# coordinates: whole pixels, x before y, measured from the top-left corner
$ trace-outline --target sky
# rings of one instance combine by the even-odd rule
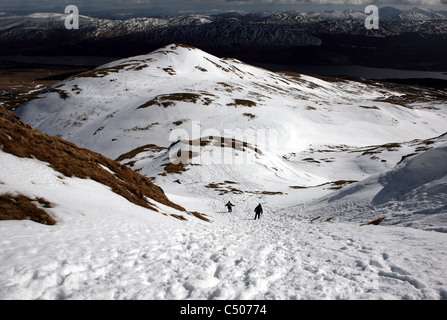
[[[0,0],[0,12],[5,12],[17,14],[28,14],[38,12],[58,12],[63,13],[66,5],[74,5],[78,6],[80,13],[93,16],[108,17],[151,15],[177,14],[188,13],[204,13],[236,11],[254,12],[265,11],[310,11],[356,9],[361,10],[369,4],[374,4],[380,7],[391,5],[402,9],[415,7],[441,9],[447,10],[447,0],[93,0]]]

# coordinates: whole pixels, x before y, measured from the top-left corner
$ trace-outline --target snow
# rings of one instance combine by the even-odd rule
[[[283,208],[265,205],[262,219],[254,221],[253,209],[258,197],[233,196],[234,213],[225,212],[224,202],[217,198],[192,198],[187,194],[167,195],[170,199],[185,206],[211,215],[212,223],[194,219],[182,221],[133,205],[96,182],[74,178],[59,178],[60,174],[38,160],[18,158],[0,151],[1,171],[0,193],[18,190],[29,196],[43,196],[54,205],[48,210],[58,221],[54,227],[27,221],[1,221],[0,226],[0,299],[220,299],[438,299],[447,297],[447,283],[444,266],[447,262],[446,233],[394,226],[360,226],[352,222],[310,222],[310,217],[298,207]]]
[[[351,81],[329,82],[307,76],[292,77],[249,66],[237,60],[217,58],[197,49],[171,45],[147,55],[120,60],[100,67],[96,75],[73,77],[54,86],[45,94],[18,110],[23,121],[46,133],[60,136],[79,145],[115,158],[137,148],[145,147],[120,162],[155,180],[171,201],[191,211],[205,213],[210,223],[187,215],[184,221],[136,206],[95,181],[65,177],[39,160],[18,158],[0,150],[0,193],[21,193],[31,198],[43,197],[54,206],[47,210],[58,222],[52,227],[28,221],[0,221],[0,299],[149,299],[162,300],[211,299],[224,300],[269,299],[273,300],[314,299],[447,299],[447,280],[446,166],[445,105],[439,101],[398,105],[385,99],[403,94]],[[210,136],[219,142],[201,146],[183,172],[166,174],[163,165],[169,162],[169,156],[190,147],[189,140]],[[200,95],[196,102],[175,100],[171,106],[156,105],[167,95],[192,93]],[[219,137],[235,138],[249,144],[239,149],[220,145]],[[258,130],[277,133],[277,145],[272,146],[258,136]],[[257,102],[253,107],[233,106],[234,98]],[[265,208],[262,218],[255,221],[253,211],[258,202]],[[188,138],[169,140],[170,133],[185,129]],[[382,216],[387,218],[379,225],[360,225]],[[235,205],[232,213],[227,213],[224,204],[229,200]],[[175,210],[156,203],[160,211],[175,214]],[[154,105],[138,108],[153,99]],[[338,191],[338,184],[348,184]],[[195,129],[200,135],[192,138]]]
[[[335,193],[327,195],[316,201],[307,203],[307,212],[323,212],[323,217],[338,217],[342,219],[348,219],[352,222],[357,222],[382,215],[386,216],[387,224],[404,226],[427,230],[433,230],[446,233],[446,210],[445,195],[447,191],[447,170],[446,165],[447,145],[444,141],[438,147],[407,158],[394,168],[386,172],[374,175],[358,183],[347,187]]]
[[[58,13],[34,13],[26,16],[30,18],[43,19],[49,19],[54,18],[62,20],[66,17],[62,14]]]
[[[187,119],[179,128],[184,128],[191,135],[191,119],[200,122],[201,130],[210,129],[219,131],[222,137],[224,130],[239,130],[240,134],[251,136],[254,129],[277,130],[281,145],[281,156],[288,153],[306,150],[309,146],[345,144],[351,146],[376,145],[391,142],[400,142],[436,136],[445,132],[446,109],[431,110],[423,106],[412,109],[379,100],[402,94],[355,82],[329,82],[303,75],[298,78],[284,76],[245,64],[233,59],[221,59],[200,50],[180,46],[170,45],[145,55],[123,59],[98,67],[96,76],[73,77],[55,85],[45,94],[19,109],[18,113],[24,121],[47,134],[57,135],[78,145],[98,152],[114,159],[124,153],[148,143],[166,147],[175,141],[167,140],[172,130],[178,128],[172,122]],[[201,98],[195,103],[178,100],[168,107],[155,106],[136,109],[150,101],[157,101],[166,94],[196,93]],[[254,107],[230,107],[236,98],[256,102]],[[255,118],[249,122],[244,113],[254,114]],[[358,106],[370,106],[376,109],[366,109]],[[210,99],[211,103],[205,104],[205,98]]]

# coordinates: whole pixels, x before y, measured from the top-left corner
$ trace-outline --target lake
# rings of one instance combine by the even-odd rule
[[[263,68],[273,71],[288,71],[311,75],[311,74],[329,76],[345,76],[379,80],[395,78],[393,79],[410,79],[419,78],[421,79],[426,78],[447,80],[447,72],[420,71],[416,70],[405,70],[386,68],[367,67],[354,65],[334,66],[310,65],[304,65],[300,66],[296,65],[266,64],[261,64],[257,63],[256,65]]]
[[[247,61],[248,63],[273,71],[287,71],[311,75],[338,76],[345,76],[379,80],[395,78],[402,79],[426,78],[447,80],[447,72],[420,71],[416,70],[405,70],[386,68],[367,67],[355,65],[332,66],[312,65],[268,64]],[[97,66],[119,59],[114,57],[84,56],[23,56],[18,55],[14,56],[0,56],[0,60],[7,61],[11,61],[28,63],[47,64],[56,64],[76,66]]]

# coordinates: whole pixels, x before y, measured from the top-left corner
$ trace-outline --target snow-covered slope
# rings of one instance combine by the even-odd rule
[[[250,194],[260,193],[289,195],[299,201],[317,194],[300,190],[300,198],[296,199],[297,188],[318,186],[339,181],[360,181],[371,175],[392,168],[405,155],[414,151],[417,146],[401,144],[417,139],[428,139],[445,133],[446,110],[436,101],[410,101],[404,92],[394,91],[378,85],[349,81],[329,82],[303,75],[286,73],[280,74],[251,66],[237,60],[218,58],[193,47],[181,45],[170,45],[146,55],[123,59],[71,78],[53,86],[47,92],[18,110],[18,114],[33,127],[51,135],[55,135],[125,163],[164,186],[179,178],[200,194],[204,189],[213,192],[231,189]],[[166,165],[176,159],[183,161],[176,167]],[[239,185],[230,185],[224,181],[233,181]],[[177,153],[184,156],[177,159]]]
[[[445,268],[447,253],[445,249],[446,233],[391,226],[364,226],[343,222],[310,222],[305,212],[293,208],[284,208],[266,205],[261,220],[253,221],[250,204],[237,201],[232,214],[222,211],[223,203],[210,203],[204,194],[201,198],[175,195],[172,199],[185,205],[213,213],[213,224],[196,219],[181,221],[133,204],[96,181],[64,176],[40,160],[20,157],[4,151],[2,146],[0,153],[0,193],[23,194],[39,207],[44,207],[58,222],[52,226],[33,222],[29,220],[0,221],[0,299],[150,299],[217,299],[222,300],[269,299],[445,299],[447,295]],[[159,209],[172,214],[183,213],[161,204],[156,204]],[[276,314],[266,303],[267,314]],[[178,315],[179,310],[168,310],[168,314]],[[2,130],[2,138],[10,141]],[[443,155],[435,153],[430,159]],[[98,170],[110,170],[99,166]]]
[[[164,215],[184,219],[188,213],[183,207],[170,201],[161,189],[145,177],[120,164],[92,151],[80,148],[59,138],[48,136],[22,123],[11,113],[4,109],[0,109],[0,154],[1,160],[0,177],[1,213],[0,220],[29,219],[34,221],[53,225],[66,220],[81,219],[83,215],[102,210],[106,214],[114,207],[120,212],[139,210],[134,207],[140,207],[142,212],[158,212]]]
[[[188,46],[170,45],[147,55],[120,60],[63,81],[17,111],[24,121],[41,130],[104,154],[150,178],[165,191],[168,199],[190,210],[205,213],[209,223],[157,203],[157,207],[171,214],[181,214],[189,221],[181,221],[136,206],[90,180],[62,179],[45,164],[34,159],[22,159],[2,152],[0,161],[9,165],[0,171],[0,190],[25,189],[32,200],[47,195],[56,206],[47,210],[59,216],[59,224],[48,226],[28,221],[1,221],[0,226],[0,298],[27,299],[443,299],[447,297],[445,270],[447,260],[445,222],[445,101],[435,99],[429,89],[391,89],[383,84],[346,81],[331,82],[303,75],[274,73],[247,65],[234,59],[222,59]],[[260,220],[253,221],[253,208],[261,202],[265,212]],[[382,216],[385,211],[388,217],[379,225],[360,225]],[[224,205],[229,199],[235,206],[229,214]],[[73,199],[63,198],[71,190]],[[430,174],[424,167],[433,164]]]
[[[260,221],[252,221],[251,202],[234,201],[236,205],[232,214],[222,211],[223,203],[208,201],[206,193],[197,198],[185,193],[169,197],[174,201],[212,214],[213,224],[197,219],[179,220],[131,203],[98,181],[67,176],[55,169],[55,157],[50,158],[51,165],[35,158],[18,155],[31,152],[41,158],[49,145],[62,154],[62,141],[22,126],[11,114],[4,112],[1,117],[0,184],[0,195],[9,194],[12,200],[18,194],[25,196],[36,206],[49,212],[58,222],[53,226],[27,220],[0,221],[0,299],[9,299],[177,299],[181,300],[196,299],[242,300],[249,299],[446,299],[447,287],[444,267],[447,260],[445,248],[446,233],[391,226],[360,226],[349,221],[311,222],[307,212],[294,207],[289,208],[264,205],[264,213]],[[428,151],[409,161],[406,166],[396,171],[396,175],[406,168],[418,176],[422,163],[444,165],[433,169],[429,178],[437,178],[439,173],[445,175],[445,147]],[[182,215],[184,212],[156,202],[151,198],[150,202],[163,212]],[[114,174],[110,163],[102,159],[96,170]],[[3,196],[0,205],[0,216],[5,214]],[[41,141],[35,150],[30,147],[31,141]],[[72,170],[80,158],[78,154],[71,165]],[[265,303],[268,314],[277,314]],[[178,315],[179,310],[168,310],[168,314]],[[77,150],[91,155],[88,150]],[[389,181],[399,181],[391,177]]]
[[[388,225],[399,225],[443,232],[447,232],[446,224],[447,214],[446,198],[447,190],[447,158],[446,139],[445,134],[441,139],[439,146],[417,155],[410,155],[394,168],[384,173],[378,174],[338,191],[308,205],[305,210],[311,215],[318,213],[323,219],[332,218],[346,221],[359,222],[384,216]]]

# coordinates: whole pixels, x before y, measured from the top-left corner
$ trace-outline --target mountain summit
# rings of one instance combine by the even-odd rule
[[[193,181],[205,185],[238,179],[246,181],[248,189],[283,192],[291,186],[314,186],[336,181],[358,181],[370,175],[394,167],[403,154],[391,152],[384,159],[348,156],[343,159],[353,165],[347,171],[344,162],[335,161],[336,151],[354,151],[365,147],[407,142],[416,139],[427,139],[445,133],[445,110],[437,107],[437,102],[421,103],[430,99],[428,92],[418,91],[412,95],[402,91],[402,87],[389,88],[381,84],[342,80],[328,81],[304,75],[285,72],[277,73],[249,65],[233,58],[219,58],[194,47],[176,44],[171,44],[148,54],[119,60],[72,77],[49,88],[47,92],[23,106],[17,112],[25,122],[47,134],[54,135],[128,164],[148,177],[167,180],[166,175],[189,172]],[[212,181],[199,181],[207,172],[216,174],[212,164],[199,166],[214,153],[212,162],[227,165],[226,173]],[[172,164],[172,155],[186,149],[186,160]],[[231,163],[221,160],[231,151]],[[271,190],[264,190],[266,181],[272,182]],[[224,143],[223,139],[230,139],[232,147]],[[221,159],[216,159],[217,152],[222,152]],[[195,151],[188,147],[199,144]],[[399,149],[383,147],[384,151]],[[237,143],[242,144],[238,151]],[[237,163],[243,166],[230,166]]]

